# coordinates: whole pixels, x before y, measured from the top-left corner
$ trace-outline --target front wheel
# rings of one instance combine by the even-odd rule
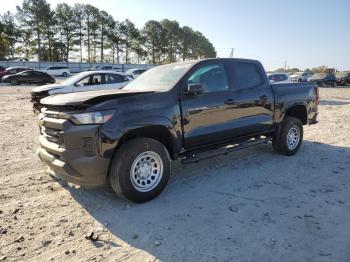
[[[19,83],[20,82],[16,79],[13,79],[10,81],[11,85],[18,85]]]
[[[303,126],[300,120],[294,117],[286,116],[281,125],[280,132],[276,134],[272,142],[273,148],[277,153],[283,154],[289,156],[293,155],[297,152],[301,145],[303,138]]]
[[[69,75],[65,72],[63,72],[62,76],[65,77],[67,77]]]
[[[135,138],[124,143],[116,152],[112,160],[109,172],[109,181],[111,186],[117,195],[134,202],[141,203],[151,200],[160,194],[167,184],[170,174],[170,160],[168,152],[164,145],[156,140],[148,138]]]

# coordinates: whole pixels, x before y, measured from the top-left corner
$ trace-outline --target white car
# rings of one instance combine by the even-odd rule
[[[58,94],[77,92],[110,89],[119,89],[125,86],[133,80],[132,78],[122,73],[118,73],[113,71],[86,71],[75,75],[57,84],[51,84],[38,87],[32,89],[31,96],[31,102],[33,103],[34,111],[40,110],[41,106],[40,101],[43,98],[51,95]]]
[[[311,78],[311,74],[307,72],[297,72],[293,74],[290,77],[293,82],[307,82],[307,80],[310,76]]]
[[[270,83],[280,83],[278,84],[285,83],[290,83],[292,82],[290,77],[289,74],[285,73],[271,73],[267,74],[268,79]]]
[[[48,67],[43,70],[42,71],[49,74],[49,75],[56,76],[61,76],[66,77],[70,75],[70,71],[67,67],[55,66],[50,66],[52,67]]]
[[[138,77],[140,75],[146,71],[148,70],[146,69],[140,69],[136,68],[134,69],[130,69],[125,72],[126,75],[130,76],[134,79]]]
[[[104,66],[94,66],[89,69],[85,70],[88,71],[95,71],[100,70],[98,71],[105,70],[110,71],[121,72],[122,70],[122,68],[115,66],[110,65],[106,65]]]

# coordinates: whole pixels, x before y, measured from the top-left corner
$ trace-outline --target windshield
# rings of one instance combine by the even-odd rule
[[[149,91],[163,92],[171,89],[189,69],[194,63],[189,62],[187,63],[175,63],[156,67],[149,70],[142,74],[125,87],[124,89],[130,90]]]
[[[327,75],[324,73],[318,73],[313,75],[314,79],[316,77],[323,77]]]
[[[293,73],[293,75],[300,76],[304,73],[302,72],[297,72]]]
[[[136,69],[130,69],[126,71],[125,74],[129,75],[133,73]]]
[[[74,75],[61,82],[62,85],[69,86],[73,85],[83,77],[86,76],[87,76],[89,75],[84,73],[80,73],[75,75]]]
[[[350,73],[348,72],[338,72],[337,74],[336,72],[336,77],[345,77]]]

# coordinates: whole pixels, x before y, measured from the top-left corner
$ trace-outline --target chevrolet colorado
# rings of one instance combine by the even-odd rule
[[[317,123],[318,91],[314,83],[270,84],[261,63],[255,60],[237,59],[204,59],[206,60],[188,61],[155,67],[141,75],[123,89],[82,92],[50,96],[41,100],[44,107],[39,115],[41,147],[38,152],[40,159],[48,165],[50,174],[83,186],[94,186],[103,185],[108,181],[117,195],[135,202],[144,202],[152,199],[162,192],[167,183],[170,173],[170,160],[182,159],[183,163],[195,162],[210,157],[263,143],[271,142],[275,151],[289,156],[297,152],[303,140],[303,125]]]

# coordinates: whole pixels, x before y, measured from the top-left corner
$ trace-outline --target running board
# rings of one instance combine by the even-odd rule
[[[247,141],[240,143],[234,143],[225,145],[225,146],[214,149],[212,149],[205,151],[196,153],[196,152],[192,153],[188,155],[183,159],[182,158],[182,163],[185,164],[196,162],[209,158],[225,154],[247,148],[255,146],[261,144],[267,144],[270,140],[271,142],[271,138],[265,137],[263,138],[253,138]]]

